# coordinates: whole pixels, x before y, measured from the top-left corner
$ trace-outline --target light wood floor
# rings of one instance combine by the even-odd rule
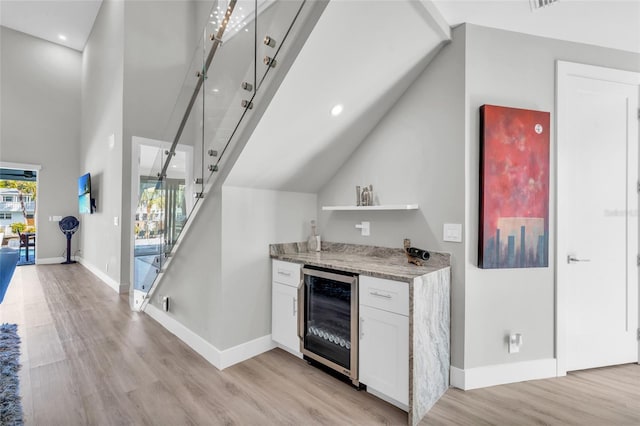
[[[278,349],[266,353],[220,372],[147,316],[130,311],[126,297],[117,295],[80,265],[19,266],[0,310],[0,322],[18,323],[22,343],[21,389],[26,424],[49,425],[232,425],[353,425],[406,424],[407,414],[364,392],[360,392]],[[517,425],[540,424],[563,425],[640,425],[640,365],[627,365],[572,374],[565,378],[542,380],[464,392],[451,388],[423,421],[421,425]]]

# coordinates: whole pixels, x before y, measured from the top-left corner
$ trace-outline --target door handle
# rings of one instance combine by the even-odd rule
[[[392,296],[388,294],[383,294],[376,291],[372,291],[374,292],[370,292],[371,295],[383,298],[390,299],[392,298]]]
[[[577,258],[572,255],[567,255],[567,263],[569,264],[577,262],[590,262],[590,259],[581,259]]]
[[[301,279],[297,289],[297,304],[298,308],[297,331],[298,336],[300,339],[304,339],[304,334],[303,330],[304,326],[304,283],[304,279]],[[302,341],[301,343],[301,349],[302,347]]]

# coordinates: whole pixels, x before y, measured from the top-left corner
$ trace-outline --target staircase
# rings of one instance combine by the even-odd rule
[[[325,6],[327,1],[289,0],[285,1],[263,0],[228,0],[214,3],[201,39],[195,53],[169,123],[178,123],[174,138],[163,146],[145,146],[141,153],[139,180],[139,193],[134,226],[134,288],[133,309],[144,310],[168,267],[175,252],[198,209],[224,169],[230,165],[260,117]]]

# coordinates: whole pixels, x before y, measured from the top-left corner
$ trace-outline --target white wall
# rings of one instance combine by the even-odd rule
[[[464,52],[464,26],[454,30],[453,42],[446,45],[371,132],[339,171],[320,191],[318,197],[319,208],[323,205],[355,205],[355,185],[372,184],[377,204],[398,204],[419,203],[421,210],[392,212],[333,212],[319,211],[319,231],[325,240],[331,241],[402,248],[404,238],[410,238],[415,247],[452,253],[452,365],[462,366],[464,326],[464,244],[442,242],[442,223],[464,223],[464,217]],[[371,221],[371,237],[362,237],[354,225],[364,220]]]
[[[79,52],[0,26],[0,161],[41,165],[37,202],[37,259],[59,258],[65,254],[66,239],[59,229],[57,222],[49,222],[48,217],[54,215],[78,215],[77,182],[79,175],[80,106],[81,56]],[[75,252],[77,238],[73,238]]]
[[[221,216],[221,193],[211,192],[209,196],[201,200],[200,213],[191,218],[192,222],[184,232],[179,248],[171,258],[171,263],[162,277],[162,281],[156,284],[157,288],[150,303],[161,310],[162,298],[166,296],[170,297],[171,309],[166,314],[219,349],[221,329],[229,326],[232,330],[234,326],[223,321],[222,308],[224,301],[221,285],[221,247],[222,243],[220,226]]]
[[[269,255],[269,244],[281,242],[304,241],[309,235],[309,220],[316,218],[316,195],[308,194],[224,186],[220,192],[210,192],[181,244],[152,300],[152,304],[159,306],[164,295],[171,298],[171,309],[169,315],[219,349],[224,350],[271,333],[271,261]]]
[[[499,270],[482,270],[477,267],[479,144],[478,108],[485,103],[550,111],[554,123],[555,61],[559,59],[637,71],[640,67],[640,55],[609,49],[548,39],[470,25],[455,28],[453,42],[442,51],[381,121],[337,174],[319,193],[318,205],[355,203],[355,185],[372,184],[381,204],[419,202],[419,212],[320,212],[320,231],[326,240],[400,247],[404,237],[409,237],[417,247],[452,252],[452,366],[465,369],[524,361],[552,359],[554,355],[554,248],[550,248],[550,266],[546,268]],[[444,222],[463,223],[463,244],[442,242],[442,226]],[[508,332],[523,332],[525,343],[519,354],[508,354],[505,337]],[[550,242],[555,239],[555,169],[551,169]],[[363,220],[371,221],[371,237],[361,237],[353,225]],[[556,144],[552,137],[552,153]]]
[[[224,186],[222,190],[222,277],[223,316],[226,326],[221,334],[220,348],[228,348],[271,333],[271,260],[269,256],[269,244],[299,241],[306,241],[310,233],[310,219],[316,219],[317,195],[311,194]]]
[[[502,105],[551,112],[551,124],[555,127],[555,60],[563,60],[635,71],[640,71],[640,55],[616,50],[531,36],[471,25],[467,25],[466,42],[466,100],[467,105],[466,146],[468,165],[465,187],[466,221],[466,303],[465,368],[532,360],[554,358],[555,261],[555,188],[556,184],[555,161],[555,139],[552,132],[551,144],[550,247],[548,268],[485,270],[477,268],[479,145],[479,121],[478,108],[484,104]],[[505,336],[509,331],[522,333],[525,342],[519,354],[508,354]]]
[[[96,200],[97,210],[96,214],[80,216],[81,226],[80,239],[81,257],[88,266],[104,274],[116,283],[121,283],[121,221],[124,213],[122,209],[123,153],[123,94],[124,2],[112,0],[104,0],[83,54],[82,73],[82,118],[80,152],[80,174],[91,173],[93,195]],[[118,226],[113,222],[118,217]]]

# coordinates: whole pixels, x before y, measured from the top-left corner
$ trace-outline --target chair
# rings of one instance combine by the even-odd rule
[[[0,247],[0,303],[2,303],[5,294],[14,272],[19,259],[19,248],[13,248],[8,246],[6,247]]]
[[[36,234],[34,233],[24,233],[18,232],[20,241],[20,249],[25,248],[25,261],[28,262],[29,260],[29,247],[35,247],[35,238]]]

